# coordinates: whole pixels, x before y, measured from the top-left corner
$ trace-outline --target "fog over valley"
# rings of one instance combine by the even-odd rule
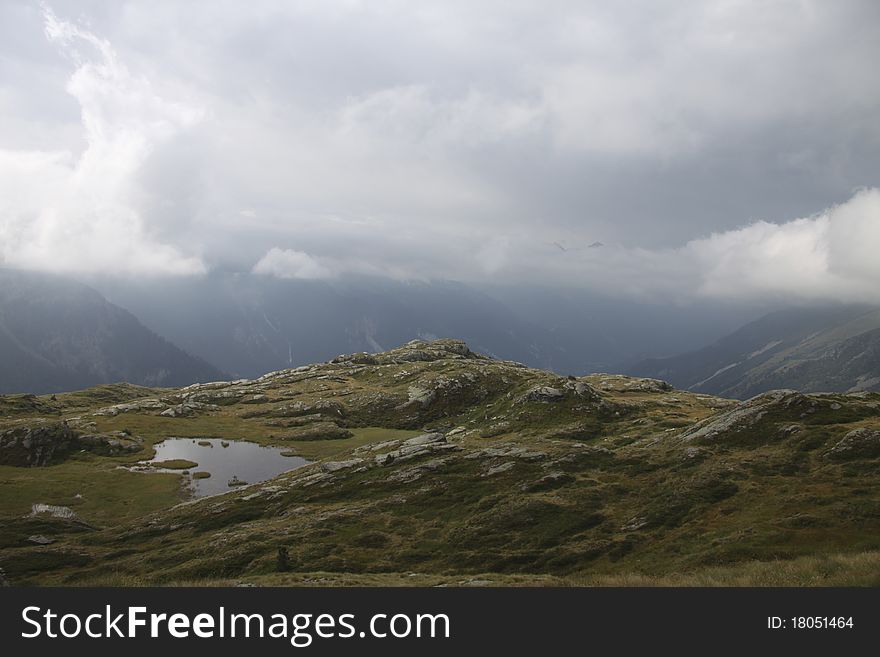
[[[27,286],[25,273],[52,274],[93,288],[151,332],[227,376],[251,376],[348,352],[384,350],[420,337],[460,337],[481,352],[568,374],[628,370],[645,359],[666,358],[703,348],[770,312],[802,308],[869,308],[880,303],[880,211],[878,89],[871,73],[880,42],[875,2],[779,2],[756,10],[746,3],[638,2],[613,11],[604,3],[555,3],[552,12],[535,3],[287,3],[259,0],[244,7],[203,2],[78,2],[76,6],[13,0],[0,8],[0,266]],[[12,350],[71,369],[78,340],[40,328],[52,312],[12,309],[10,288],[0,313]],[[27,334],[54,336],[37,345]]]

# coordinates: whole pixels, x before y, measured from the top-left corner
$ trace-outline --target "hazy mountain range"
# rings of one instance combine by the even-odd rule
[[[619,300],[573,289],[514,286],[481,288],[453,281],[403,282],[377,278],[341,278],[330,281],[282,279],[257,275],[221,273],[179,280],[167,286],[127,279],[91,281],[111,301],[131,311],[156,332],[237,377],[252,377],[283,368],[327,360],[341,353],[357,351],[378,352],[417,338],[453,337],[463,339],[477,352],[567,374],[623,370],[645,357],[679,353],[715,340],[761,314],[761,309],[716,304],[681,308]]]
[[[377,352],[413,339],[462,338],[478,352],[562,373],[623,372],[665,379],[680,388],[742,399],[776,387],[808,391],[880,390],[880,311],[866,306],[833,306],[786,309],[766,314],[757,306],[710,305],[679,307],[610,299],[584,291],[507,286],[481,289],[456,282],[398,282],[385,279],[285,280],[272,277],[230,273],[171,280],[97,279],[85,284],[57,276],[0,270],[0,392],[59,392],[117,380],[152,386],[178,386],[223,378],[251,378],[283,368],[327,360],[339,354],[358,351]]]
[[[177,386],[195,382],[224,378],[224,373],[206,362],[187,353],[145,327],[130,312],[110,303],[90,287],[55,276],[0,270],[0,393],[26,392],[45,393],[85,388],[99,383],[121,381],[154,386]]]
[[[768,390],[786,388],[808,392],[880,390],[880,310],[863,306],[835,306],[835,307],[791,309],[772,313],[746,325],[710,346],[671,358],[646,360],[629,369],[632,374],[664,378],[676,386],[688,390],[744,399]]]

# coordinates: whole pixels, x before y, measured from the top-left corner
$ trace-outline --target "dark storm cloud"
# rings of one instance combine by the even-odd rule
[[[603,287],[623,295],[873,297],[877,272],[861,260],[859,240],[877,239],[880,138],[880,91],[871,69],[880,57],[880,10],[875,2],[291,2],[80,2],[53,7],[15,1],[0,8],[0,68],[0,257],[7,265],[45,269],[190,274],[225,265],[277,276],[313,278],[360,272],[406,278],[520,280]]]

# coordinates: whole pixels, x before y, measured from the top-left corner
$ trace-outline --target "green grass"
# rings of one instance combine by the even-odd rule
[[[601,400],[571,393],[559,402],[543,403],[523,399],[536,384],[563,388],[568,382],[549,373],[494,362],[449,360],[388,363],[360,370],[328,365],[260,383],[266,403],[229,405],[193,418],[166,418],[152,411],[93,418],[101,431],[124,430],[145,443],[141,453],[112,457],[79,454],[56,467],[0,469],[0,518],[8,543],[0,549],[0,563],[16,583],[66,584],[103,583],[169,584],[186,583],[464,585],[472,579],[500,584],[669,585],[875,584],[880,541],[880,459],[861,457],[841,464],[825,456],[832,445],[855,426],[876,426],[876,396],[823,398],[808,421],[801,417],[814,398],[781,405],[744,431],[730,431],[700,445],[681,441],[685,428],[727,406],[724,401],[683,392],[626,392],[629,379],[597,375],[583,379],[601,391]],[[364,459],[351,468],[331,470],[316,464],[281,475],[272,482],[179,506],[185,479],[173,474],[140,474],[118,468],[151,456],[156,443],[169,437],[239,440],[290,448],[279,436],[321,423],[351,431],[348,438],[297,441],[289,453],[314,461]],[[51,400],[15,399],[8,422],[22,422],[51,402],[65,418],[115,401],[174,392],[111,386]],[[447,431],[464,426],[451,441],[457,447],[378,467],[368,453],[354,451],[367,444],[409,438],[432,427]],[[22,520],[34,501],[69,506],[95,528],[59,523],[40,532],[58,539],[46,549],[25,542],[34,519]],[[406,403],[411,385],[436,387],[436,400],[426,405]],[[278,548],[289,551],[290,573],[275,573]],[[794,422],[803,427],[796,434],[779,431]]]
[[[199,463],[184,459],[170,459],[168,460],[150,462],[150,466],[156,468],[176,470],[188,470],[197,467]]]
[[[880,551],[802,557],[790,560],[750,561],[731,566],[704,568],[682,573],[672,573],[660,576],[636,572],[613,574],[578,574],[561,577],[548,574],[509,574],[490,572],[464,574],[411,572],[387,573],[294,572],[244,576],[232,579],[216,578],[182,580],[165,583],[170,586],[200,586],[211,587],[249,584],[259,586],[332,587],[392,586],[397,587],[470,586],[545,586],[590,587],[839,587],[880,586]],[[147,578],[111,570],[77,582],[81,586],[114,586],[133,587],[153,585],[153,581]]]
[[[704,568],[689,572],[676,572],[660,576],[640,573],[623,573],[615,575],[588,575],[565,578],[562,583],[572,586],[613,586],[706,587],[829,587],[880,586],[880,552],[872,551],[851,554],[841,553],[828,555],[799,557],[791,560],[752,561],[729,566]]]
[[[24,468],[0,466],[0,527],[4,524],[3,518],[16,517],[30,512],[32,503],[42,503],[70,507],[86,522],[99,526],[118,524],[167,508],[181,500],[180,477],[174,474],[150,473],[137,473],[118,468],[112,460],[85,455],[64,463],[43,468]]]

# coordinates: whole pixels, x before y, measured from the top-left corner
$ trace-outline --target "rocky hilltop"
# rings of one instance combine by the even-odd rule
[[[880,583],[880,539],[880,393],[810,394],[776,390],[743,403],[676,390],[661,380],[601,374],[570,378],[479,355],[458,340],[415,341],[387,352],[345,354],[326,363],[275,372],[256,379],[200,384],[172,390],[107,385],[54,398],[13,396],[0,398],[0,442],[17,455],[0,462],[6,491],[0,509],[0,565],[13,583],[112,584],[193,582],[423,584],[590,582],[595,578],[679,577],[716,568],[743,583],[781,583],[754,573],[792,572],[788,583],[799,583],[823,559],[825,578],[840,570],[845,583]],[[155,444],[172,436],[250,441],[284,447],[313,463],[219,496],[187,501],[180,496],[180,475],[135,473],[122,468],[151,454]],[[76,516],[35,512],[34,504],[64,506]],[[28,456],[23,438],[41,435],[39,457]],[[80,449],[45,450],[49,435]]]

